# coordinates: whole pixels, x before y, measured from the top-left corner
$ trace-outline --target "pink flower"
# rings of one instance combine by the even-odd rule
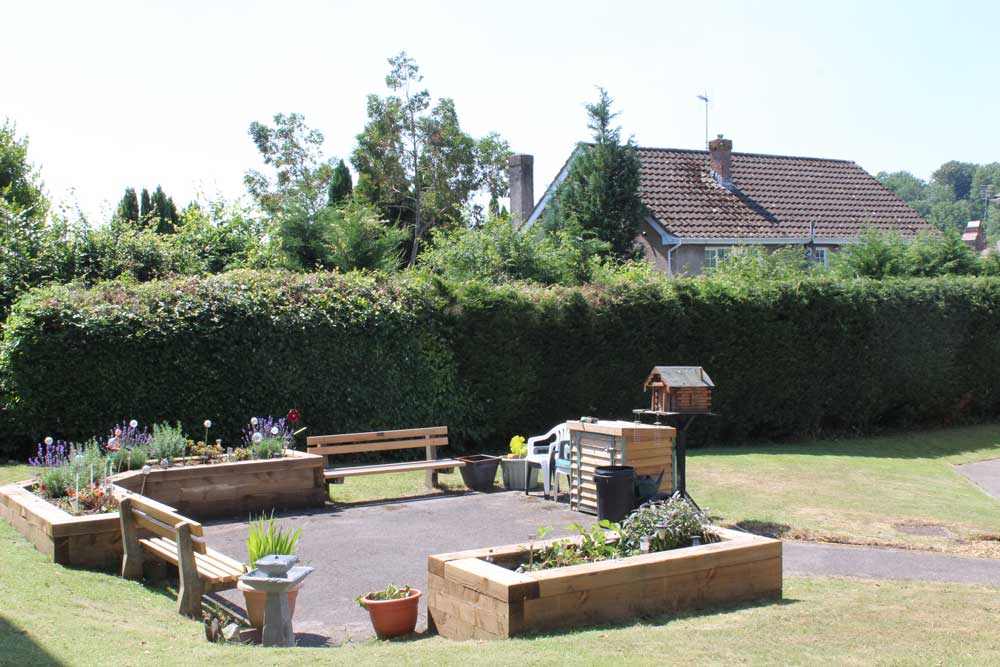
[[[301,419],[301,415],[298,410],[293,408],[289,411],[287,415],[287,419],[290,423],[294,424],[298,423]]]

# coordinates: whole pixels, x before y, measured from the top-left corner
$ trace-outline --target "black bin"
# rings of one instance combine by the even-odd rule
[[[634,509],[635,501],[634,491],[635,469],[630,466],[603,466],[595,468],[594,479],[597,491],[598,520],[608,520],[616,523],[622,520]]]

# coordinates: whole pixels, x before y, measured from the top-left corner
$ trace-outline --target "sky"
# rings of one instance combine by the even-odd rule
[[[243,173],[262,164],[246,131],[252,121],[267,121],[276,113],[298,112],[326,137],[325,154],[348,159],[366,119],[366,95],[385,94],[386,59],[404,49],[417,60],[431,96],[454,98],[463,129],[477,137],[496,130],[516,152],[535,155],[535,194],[539,197],[577,142],[588,138],[584,105],[595,99],[598,85],[614,97],[622,132],[644,146],[703,149],[705,138],[703,92],[709,96],[709,134],[731,137],[735,151],[851,159],[870,172],[907,170],[926,180],[939,164],[952,159],[982,163],[1000,160],[1000,90],[995,47],[1000,3],[865,2],[636,2],[446,1],[396,2],[175,0],[160,2],[4,1],[2,9],[0,112],[29,137],[29,152],[54,200],[80,207],[92,224],[103,224],[126,188],[161,187],[181,206],[198,196],[244,197]]]

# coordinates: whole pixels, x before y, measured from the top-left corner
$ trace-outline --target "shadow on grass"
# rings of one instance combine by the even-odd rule
[[[52,656],[33,639],[28,631],[22,629],[8,621],[5,617],[0,616],[0,666],[30,665],[34,667],[62,667],[67,664]]]
[[[792,530],[790,525],[775,522],[749,519],[732,524],[732,528],[768,538],[780,539],[788,534]]]
[[[865,436],[826,438],[785,442],[751,443],[744,445],[712,445],[688,449],[689,457],[695,459],[701,456],[712,457],[759,454],[819,456],[848,456],[907,459],[932,459],[949,457],[995,447],[1000,458],[1000,426],[992,423],[957,427],[927,429]]]

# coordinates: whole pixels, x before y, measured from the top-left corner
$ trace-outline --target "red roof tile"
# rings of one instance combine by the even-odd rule
[[[817,240],[855,238],[865,226],[897,231],[906,239],[931,227],[918,213],[856,164],[850,161],[740,153],[732,152],[732,191],[718,184],[710,173],[708,152],[671,149],[639,148],[641,163],[640,193],[648,208],[669,233],[682,238],[808,238],[812,222]]]

